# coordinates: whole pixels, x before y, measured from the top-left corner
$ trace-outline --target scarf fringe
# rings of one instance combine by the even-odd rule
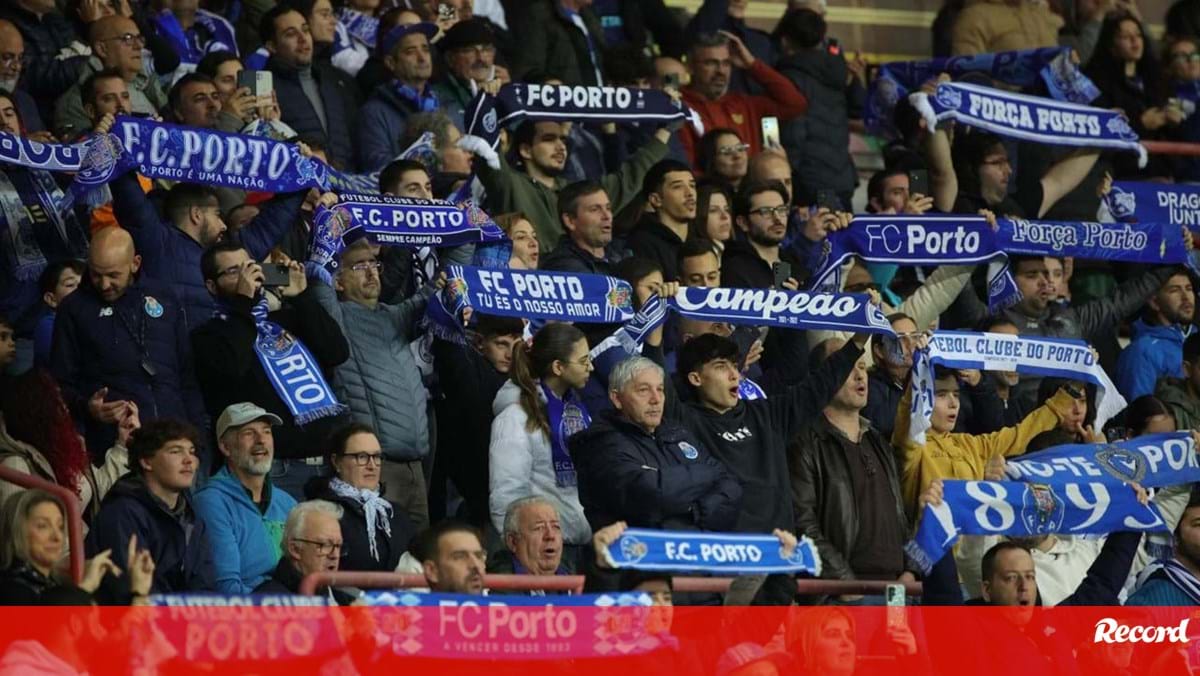
[[[323,418],[336,416],[348,412],[348,407],[344,404],[339,403],[328,405],[294,415],[294,419],[298,425],[303,426]]]

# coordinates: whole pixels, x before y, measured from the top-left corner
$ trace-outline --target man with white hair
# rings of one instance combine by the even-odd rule
[[[344,508],[328,500],[309,500],[296,505],[288,515],[283,534],[283,554],[271,577],[255,589],[254,593],[297,594],[304,578],[308,575],[321,572],[337,572],[342,557],[343,541],[340,524]],[[355,597],[345,592],[328,586],[319,591],[340,605],[348,605]]]
[[[574,574],[578,562],[572,557],[563,557],[564,547],[562,530],[557,507],[553,501],[543,496],[528,496],[512,501],[506,510],[503,527],[503,536],[506,550],[496,552],[489,563],[488,572],[498,574],[562,575]],[[533,595],[545,595],[540,591],[534,591]]]
[[[733,531],[741,507],[742,487],[724,465],[702,446],[698,438],[680,424],[663,420],[665,393],[664,370],[649,359],[638,356],[624,360],[613,369],[609,377],[609,396],[614,407],[569,440],[570,451],[577,471],[580,500],[593,531],[622,520],[632,527],[683,530]]]

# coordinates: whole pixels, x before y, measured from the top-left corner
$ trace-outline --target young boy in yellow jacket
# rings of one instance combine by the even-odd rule
[[[1034,410],[1017,425],[982,435],[952,433],[959,411],[958,371],[935,366],[935,395],[930,429],[926,431],[926,444],[914,443],[909,437],[912,388],[908,387],[898,406],[892,441],[898,452],[898,460],[901,465],[901,487],[906,508],[915,515],[920,493],[937,479],[983,480],[985,467],[990,458],[997,455],[1012,456],[1024,453],[1030,440],[1040,433],[1054,428],[1070,416],[1078,401],[1085,400],[1083,392],[1076,396],[1062,388],[1042,406]],[[979,371],[963,371],[966,378],[979,378]]]

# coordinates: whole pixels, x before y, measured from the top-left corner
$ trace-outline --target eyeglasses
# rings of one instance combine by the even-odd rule
[[[718,148],[717,153],[721,155],[730,156],[747,152],[751,145],[744,143],[735,145]]]
[[[382,453],[374,453],[361,452],[357,453],[346,453],[340,454],[344,457],[353,459],[357,466],[366,466],[370,464],[381,466],[383,458]]]
[[[139,33],[126,33],[108,38],[103,41],[118,41],[127,47],[136,46],[140,48],[145,45],[145,36]]]
[[[1179,52],[1171,54],[1170,59],[1173,61],[1183,61],[1200,62],[1200,52]]]
[[[227,276],[234,274],[238,274],[242,268],[241,264],[236,266],[232,266],[218,272],[217,277],[219,278]]]
[[[299,538],[291,538],[296,541],[314,545],[321,556],[329,556],[336,552],[343,558],[346,556],[346,552],[342,551],[343,543],[323,542]]]
[[[370,270],[379,271],[382,267],[382,263],[377,260],[371,260],[369,261],[363,261],[349,266],[349,269],[356,272],[365,272]]]
[[[763,218],[775,217],[784,218],[788,215],[789,208],[786,204],[774,207],[761,207],[757,209],[753,209],[749,211],[750,214],[759,216]]]

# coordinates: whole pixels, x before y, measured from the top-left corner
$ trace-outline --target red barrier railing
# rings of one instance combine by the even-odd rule
[[[1200,156],[1200,143],[1193,143],[1166,141],[1143,140],[1141,143],[1147,150],[1150,154],[1157,154],[1187,156]]]
[[[423,575],[377,572],[338,571],[313,573],[304,578],[299,590],[300,594],[313,595],[320,586],[345,586],[365,589],[378,588],[399,589],[429,586]],[[584,585],[584,576],[484,575],[484,586],[489,589],[509,591],[528,591],[532,590],[582,592]],[[891,580],[838,580],[798,579],[797,592],[802,595],[882,595],[887,586],[898,582]],[[674,591],[725,593],[734,578],[697,577],[677,576],[673,578]],[[906,593],[918,597],[922,591],[921,583],[905,583]]]
[[[67,509],[66,520],[69,549],[69,568],[73,581],[77,583],[82,579],[84,566],[83,527],[81,508],[79,498],[67,488],[12,468],[0,466],[0,479],[19,486],[43,490],[53,494],[61,500]]]

